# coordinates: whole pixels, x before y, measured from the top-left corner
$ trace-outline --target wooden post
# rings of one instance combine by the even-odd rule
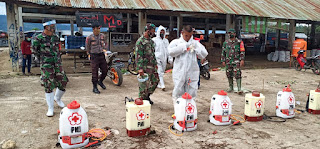
[[[177,30],[178,28],[177,33],[177,37],[179,38],[180,37],[180,33],[183,27],[183,18],[180,14],[177,18]]]
[[[267,36],[268,38],[268,27],[266,26],[265,36],[264,47],[264,51],[263,52],[267,51],[266,50],[266,47],[268,39]]]
[[[71,30],[71,36],[75,35],[74,34],[74,24],[73,20],[70,20]]]
[[[235,29],[237,38],[239,38],[240,40],[241,36],[241,23],[242,17],[235,17],[234,28]]]
[[[295,20],[290,20],[289,33],[288,44],[288,48],[291,52],[293,47],[293,43],[295,40],[295,34],[296,28],[296,24]]]
[[[209,33],[209,27],[210,29],[209,22],[209,18],[206,18],[205,20],[206,26],[205,31],[205,35],[206,39],[208,39]]]
[[[226,40],[229,39],[227,32],[228,32],[228,31],[231,27],[231,16],[232,15],[228,14],[226,16],[226,31],[225,38]]]
[[[237,19],[235,15],[231,15],[231,28],[235,29],[236,31],[236,25],[237,27],[236,22],[237,24]]]
[[[174,26],[173,21],[173,16],[170,16],[170,23],[169,28],[169,32],[173,31],[173,24]]]
[[[289,32],[288,47],[288,51],[289,49],[292,53],[293,45],[293,44],[295,40],[296,25],[296,21],[294,20],[290,20]],[[291,67],[292,56],[290,56],[290,60],[289,67]]]
[[[139,28],[139,34],[142,35],[144,31],[144,27],[146,26],[147,22],[147,16],[145,12],[139,12],[138,14]]]
[[[315,33],[316,29],[316,24],[317,23],[313,22],[311,24],[311,30],[310,37],[311,41],[310,46],[311,44],[311,49],[317,48],[316,45]]]
[[[130,16],[130,13],[127,13],[127,33],[130,33],[131,31],[132,20]]]
[[[276,39],[275,44],[276,50],[280,50],[279,49],[280,42],[281,30],[277,29],[276,32]]]
[[[276,37],[275,44],[276,50],[279,50],[280,41],[281,31],[282,30],[278,29],[276,31]],[[277,23],[277,27],[279,27],[281,25],[281,21],[278,21]]]

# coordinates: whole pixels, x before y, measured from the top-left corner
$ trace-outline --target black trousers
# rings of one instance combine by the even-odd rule
[[[104,53],[99,53],[101,54],[90,54],[91,58],[92,77],[92,82],[93,84],[97,84],[99,80],[100,81],[102,82],[106,77],[107,73],[107,65]],[[99,77],[98,75],[99,67],[100,69],[102,74]]]

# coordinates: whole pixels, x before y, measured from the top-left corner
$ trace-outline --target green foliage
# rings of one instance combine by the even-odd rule
[[[299,25],[301,26],[296,26],[296,32],[299,33],[305,33],[306,35],[310,34],[311,30],[311,26],[303,26]]]
[[[31,29],[36,31],[41,29],[36,28],[33,28]]]
[[[320,26],[319,24],[316,28],[316,33],[320,33]]]

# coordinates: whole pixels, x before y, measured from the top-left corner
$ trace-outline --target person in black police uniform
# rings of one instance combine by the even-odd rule
[[[106,87],[103,83],[103,81],[106,77],[107,73],[107,65],[104,50],[107,50],[107,45],[105,42],[105,36],[101,33],[100,32],[100,24],[96,23],[92,24],[93,33],[94,34],[92,34],[86,38],[86,49],[88,54],[90,54],[92,73],[93,92],[100,95],[100,92],[97,87],[97,83],[102,89],[106,89]],[[98,77],[98,71],[100,67],[100,69],[102,74]]]

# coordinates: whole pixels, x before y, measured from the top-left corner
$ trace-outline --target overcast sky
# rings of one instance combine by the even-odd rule
[[[0,15],[6,15],[6,10],[5,3],[4,2],[0,2]]]

